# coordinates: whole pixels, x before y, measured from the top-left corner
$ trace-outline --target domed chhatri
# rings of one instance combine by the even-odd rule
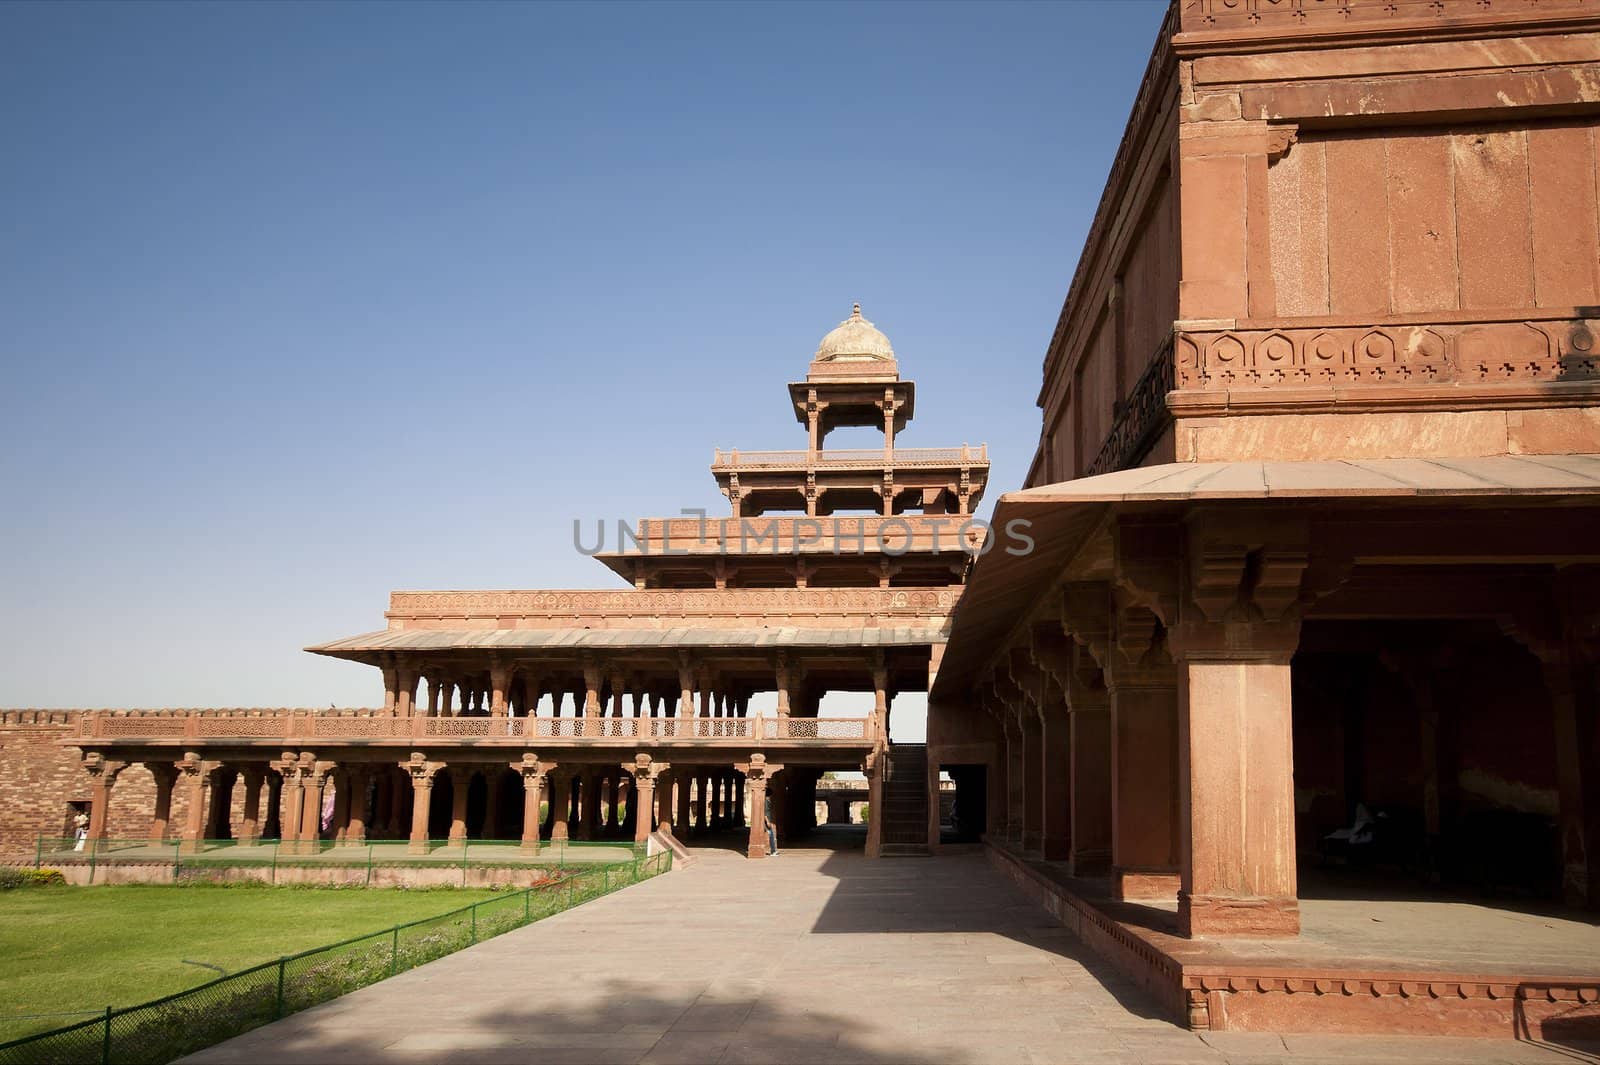
[[[822,339],[815,357],[815,362],[895,361],[894,352],[887,337],[862,315],[860,304],[856,302],[851,315]]]

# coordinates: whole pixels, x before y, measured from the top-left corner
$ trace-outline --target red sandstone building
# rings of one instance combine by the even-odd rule
[[[1407,929],[1403,898],[1473,889],[1569,921],[1600,906],[1600,727],[1596,727],[1600,529],[1600,9],[1578,0],[1182,0],[1163,25],[1043,365],[1040,444],[1024,489],[1000,498],[992,526],[1028,520],[1034,551],[987,550],[970,520],[988,473],[982,449],[904,450],[894,441],[914,403],[886,339],[856,313],[829,336],[788,398],[809,439],[803,452],[718,452],[712,469],[732,508],[728,522],[654,519],[602,560],[634,589],[597,592],[394,592],[385,630],[311,648],[380,668],[385,705],[357,712],[7,712],[3,757],[29,792],[3,812],[9,846],[61,829],[66,799],[92,800],[95,832],[312,836],[328,782],[339,797],[332,834],[539,840],[626,830],[601,823],[625,786],[635,826],[738,823],[742,787],[773,788],[785,832],[806,828],[818,773],[863,766],[879,811],[887,776],[911,822],[872,818],[872,853],[982,845],[1014,877],[1192,1027],[1435,1031],[1556,1037],[1596,1024],[1600,968],[1593,955],[1529,957],[1463,929]],[[893,694],[930,690],[927,755],[886,742]],[[1344,926],[1317,882],[1332,868],[1345,892],[1396,917],[1385,931]],[[825,690],[872,691],[876,710],[864,720],[817,717]],[[882,425],[883,450],[826,451],[832,427]],[[942,772],[957,782],[955,828],[927,801]],[[1370,862],[1334,834],[1370,814]],[[775,716],[748,713],[755,692],[777,692]]]
[[[1600,222],[1596,213],[1600,142],[1600,8],[1583,2],[1492,3],[1469,0],[1184,0],[1163,26],[1046,357],[1040,391],[1042,438],[1024,490],[1000,497],[994,524],[1027,518],[1040,548],[1025,558],[991,551],[969,574],[930,701],[928,765],[985,790],[988,837],[1000,863],[1193,1026],[1548,1032],[1599,1022],[1600,960],[1463,949],[1477,932],[1466,926],[1428,940],[1398,908],[1384,939],[1330,926],[1329,908],[1301,900],[1302,874],[1361,900],[1466,889],[1489,897],[1600,908],[1600,730],[1596,726],[1600,609]],[[1378,846],[1327,838],[1370,814]]]
[[[307,648],[375,667],[382,677],[383,705],[356,711],[259,710],[6,712],[16,773],[34,781],[5,812],[7,847],[26,852],[38,835],[56,835],[81,805],[90,813],[90,838],[177,839],[196,849],[207,841],[408,839],[415,850],[474,839],[519,839],[532,852],[545,840],[624,838],[642,841],[656,828],[702,831],[748,825],[751,858],[768,851],[763,811],[769,787],[781,834],[816,825],[816,784],[827,770],[866,771],[870,807],[868,853],[927,852],[921,763],[903,759],[898,819],[883,816],[890,707],[897,692],[926,690],[966,565],[985,530],[970,515],[985,489],[988,467],[983,448],[897,449],[896,435],[912,417],[914,384],[901,378],[891,345],[857,308],[821,342],[804,380],[788,386],[793,411],[809,431],[806,450],[717,452],[713,470],[732,507],[727,519],[644,519],[600,558],[635,587],[613,590],[393,592],[385,629]],[[832,428],[881,426],[884,446],[867,452],[825,449]],[[860,717],[819,717],[820,702],[830,690],[871,693],[873,710]],[[755,693],[776,693],[773,715],[750,713]],[[80,750],[88,787],[65,768],[64,757]]]

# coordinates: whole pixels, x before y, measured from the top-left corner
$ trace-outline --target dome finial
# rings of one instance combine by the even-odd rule
[[[818,349],[815,361],[859,361],[866,360],[894,362],[894,352],[888,340],[861,312],[861,303],[853,302],[852,314],[824,337]]]

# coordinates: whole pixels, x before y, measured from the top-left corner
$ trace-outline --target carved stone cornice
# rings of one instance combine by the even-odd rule
[[[1329,317],[1310,324],[1297,319],[1222,324],[1219,328],[1181,328],[1174,341],[1175,387],[1181,393],[1281,391],[1334,388],[1349,390],[1426,388],[1446,385],[1490,391],[1508,385],[1571,382],[1600,383],[1600,319],[1583,316],[1584,307],[1539,312],[1517,319],[1455,316],[1453,320],[1376,322]]]

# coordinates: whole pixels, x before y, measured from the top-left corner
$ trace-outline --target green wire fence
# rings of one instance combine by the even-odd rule
[[[671,869],[671,852],[647,856],[641,853],[626,862],[595,864],[539,886],[502,895],[435,916],[279,958],[160,999],[127,1008],[107,1007],[103,1016],[0,1044],[0,1065],[160,1065],[490,938],[665,872]]]
[[[306,841],[263,840],[245,843],[233,840],[204,840],[86,839],[81,850],[73,838],[39,837],[36,844],[35,868],[87,865],[89,884],[108,878],[101,875],[102,866],[170,864],[172,881],[205,877],[227,870],[247,871],[230,876],[277,884],[280,869],[339,869],[341,883],[360,882],[371,885],[375,873],[387,869],[459,869],[462,885],[473,869],[568,868],[631,860],[636,846],[632,841],[544,841],[537,852],[525,851],[516,840],[432,840],[417,846],[403,839],[354,843],[328,840]]]

